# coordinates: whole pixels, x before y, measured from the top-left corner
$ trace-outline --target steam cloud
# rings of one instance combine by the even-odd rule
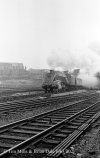
[[[50,69],[61,70],[67,70],[72,71],[77,68],[81,69],[80,70],[79,76],[77,76],[83,80],[83,85],[91,87],[97,86],[99,83],[99,79],[95,77],[95,74],[98,72],[100,72],[100,46],[97,44],[93,43],[87,48],[83,50],[79,50],[72,52],[74,51],[64,50],[59,49],[56,51],[52,51],[47,61],[49,66],[50,66]]]

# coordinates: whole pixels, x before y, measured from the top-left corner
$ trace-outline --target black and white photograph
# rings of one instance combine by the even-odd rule
[[[0,158],[100,158],[100,0],[0,0]]]

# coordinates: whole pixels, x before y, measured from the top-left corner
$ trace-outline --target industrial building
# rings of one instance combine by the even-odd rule
[[[0,62],[0,80],[16,79],[18,79],[27,78],[28,76],[28,72],[22,63],[6,63]]]

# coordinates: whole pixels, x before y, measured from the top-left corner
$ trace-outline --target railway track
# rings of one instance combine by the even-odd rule
[[[67,92],[62,93],[64,92],[59,93],[49,94],[45,94],[43,90],[41,89],[36,89],[38,90],[34,89],[35,90],[31,89],[25,89],[27,90],[20,89],[18,92],[18,89],[12,90],[6,90],[2,91],[0,88],[0,101],[1,103],[4,102],[10,101],[19,100],[27,98],[40,97],[40,96],[42,97],[55,96],[62,95]],[[81,91],[78,90],[76,91],[71,92],[73,91],[67,93],[70,93],[68,94],[74,93],[72,94],[77,93],[82,93],[83,91],[83,93],[87,90],[79,90]]]
[[[62,151],[66,149],[63,147],[68,147],[77,136],[93,122],[99,117],[100,113],[96,114],[98,115],[93,115],[100,109],[99,104],[100,106],[100,96],[96,96],[96,97],[89,98],[82,101],[79,101],[76,103],[71,104],[68,106],[54,110],[52,110],[46,113],[32,117],[3,126],[0,129],[0,157],[5,157],[7,158],[9,156],[15,158],[16,156],[15,152],[17,152],[17,155],[20,149],[25,149],[21,151],[32,151],[31,155],[37,158],[38,157],[44,157],[42,156],[49,157],[58,157],[61,153],[54,151]],[[41,153],[41,149],[43,151],[49,151],[53,150],[52,152],[47,154],[46,152],[38,154],[40,150]],[[38,153],[34,153],[37,151]]]
[[[0,102],[4,102],[18,100],[26,98],[38,97],[39,96],[45,96],[44,92],[42,90],[40,91],[27,91],[23,92],[25,91],[21,92],[20,91],[18,92],[12,92],[12,94],[9,93],[11,92],[5,92],[8,94],[0,94]]]
[[[0,91],[0,102],[5,102],[10,101],[19,100],[27,98],[40,97],[40,96],[43,97],[53,96],[57,96],[63,94],[61,95],[65,94],[62,92],[58,94],[59,93],[49,94],[45,94],[42,89],[36,89],[38,90],[34,89],[34,90],[31,89],[27,90],[29,89],[25,90],[21,90],[21,88],[18,92],[18,88],[17,90],[8,90]],[[69,92],[69,94],[72,93],[81,93],[78,91],[72,91],[74,92]],[[84,89],[83,92],[85,91]]]
[[[6,88],[2,87],[4,88],[0,87],[0,95],[4,94],[8,94],[21,93],[27,92],[38,91],[43,91],[43,89],[39,88],[22,88],[24,89],[20,88],[21,89],[17,88]]]
[[[22,100],[18,100],[10,102],[2,103],[0,103],[0,114],[5,115],[3,114],[7,115],[6,114],[14,113],[20,110],[20,111],[23,110],[21,111],[25,110],[23,111],[28,110],[26,111],[30,110],[29,111],[35,108],[36,108],[49,105],[54,104],[58,104],[73,101],[77,101],[83,99],[87,99],[85,98],[91,97],[95,95],[95,93],[90,93],[92,94],[86,93],[82,93],[78,94],[78,96],[77,98],[77,94],[75,94],[60,96],[52,97],[39,99],[29,98]]]

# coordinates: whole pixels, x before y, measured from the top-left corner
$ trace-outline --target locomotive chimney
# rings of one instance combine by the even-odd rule
[[[67,71],[64,71],[64,74],[67,75],[69,74],[69,71],[65,70]]]
[[[73,74],[76,78],[79,74],[80,70],[81,69],[74,69]]]

